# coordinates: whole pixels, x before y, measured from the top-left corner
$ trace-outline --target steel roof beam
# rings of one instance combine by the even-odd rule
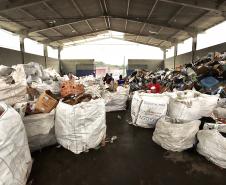
[[[73,7],[77,10],[80,15],[80,16],[84,18],[86,16],[84,14],[78,5],[75,1],[76,0],[71,0]],[[95,31],[94,30],[88,21],[89,20],[85,20],[86,24],[87,24],[91,31]]]
[[[23,8],[39,4],[45,2],[50,1],[48,0],[26,0],[22,1],[13,2],[9,3],[11,2],[5,3],[1,3],[0,6],[0,12],[6,12],[17,9],[22,8]]]
[[[140,35],[143,31],[147,23],[146,22],[148,22],[156,7],[159,1],[160,0],[155,0],[155,2],[150,11],[146,19],[146,21],[143,25],[140,30],[138,36],[136,37],[136,41],[137,41]]]
[[[127,7],[126,16],[128,17],[129,16],[129,12],[131,0],[128,0],[127,3]],[[127,28],[128,20],[126,18],[125,29],[126,32]]]
[[[179,5],[192,8],[204,10],[208,11],[221,12],[218,8],[217,5],[218,7],[217,3],[215,7],[210,7],[203,5],[206,4],[205,1],[203,1],[204,3],[203,2],[201,6],[200,3],[199,4],[197,0],[196,2],[198,3],[194,3],[194,1],[192,2],[193,1],[189,1],[189,4],[186,0],[186,2],[182,0],[159,0],[166,3]]]
[[[144,24],[144,23],[149,25],[158,26],[160,27],[172,29],[187,32],[189,33],[196,32],[189,28],[183,28],[163,23],[160,24],[160,23],[147,22],[142,20],[138,20],[135,18],[124,17],[114,16],[102,16],[101,14],[101,16],[85,18],[74,19],[73,22],[71,18],[70,21],[66,21],[62,24],[56,24],[55,26],[42,28],[38,27],[34,28],[28,30],[28,33],[31,33],[45,31],[49,29],[54,28],[65,26],[69,24],[73,24],[78,23],[84,21],[86,21],[98,18],[106,18],[104,17],[111,19],[109,18],[116,19],[120,19],[135,22],[139,23]]]
[[[101,31],[96,31],[84,34],[74,35],[76,36],[62,37],[58,37],[57,35],[56,39],[53,39],[50,37],[47,42],[49,41],[49,43],[62,41],[63,40],[79,37],[82,37],[90,35],[96,33],[100,33],[104,31],[108,31],[106,30],[99,30]],[[144,37],[152,38],[165,41],[170,42],[173,44],[178,42],[177,41],[176,39],[169,39],[165,37],[161,36],[154,36],[144,35],[140,35]],[[123,32],[121,33],[130,34],[132,36],[136,37],[137,35],[136,33],[130,32],[126,31],[128,32],[124,32],[112,29],[112,31]]]
[[[104,6],[101,0],[99,0],[100,7],[103,15],[107,14],[105,11]],[[106,29],[109,29],[110,28],[108,22],[107,18],[105,16],[104,18],[106,26]]]
[[[184,8],[184,6],[181,6],[173,16],[168,20],[168,24],[169,24],[176,19],[177,16],[181,13]]]
[[[103,3],[105,11],[105,15],[107,16],[109,15],[109,11],[108,6],[106,0],[103,0]],[[107,17],[107,19],[109,30],[111,28],[111,24],[110,19],[111,18]]]

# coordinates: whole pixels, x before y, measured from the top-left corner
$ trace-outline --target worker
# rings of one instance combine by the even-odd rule
[[[106,84],[110,84],[112,80],[115,80],[112,78],[112,74],[109,75],[107,72],[103,80]]]
[[[72,72],[69,72],[68,75],[69,80],[74,80],[74,77]]]
[[[122,74],[121,76],[120,74],[118,82],[118,86],[123,86],[125,84],[125,80],[122,78]]]
[[[150,91],[150,93],[160,93],[161,91],[161,87],[159,83],[158,84],[156,78],[153,78],[152,83],[150,83],[149,82],[148,87]]]

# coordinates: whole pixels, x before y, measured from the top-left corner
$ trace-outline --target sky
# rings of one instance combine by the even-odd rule
[[[118,65],[122,65],[125,59],[126,62],[129,59],[163,59],[163,52],[158,48],[134,43],[120,40],[111,38],[108,39],[101,40],[99,41],[95,41],[84,44],[66,48],[63,50],[61,55],[63,59],[94,59],[97,61],[103,61],[104,63]]]
[[[108,64],[122,65],[126,61],[129,59],[163,59],[163,52],[158,48],[150,46],[138,44],[126,41],[110,38],[96,41],[91,41],[84,44],[68,47],[64,48],[61,55],[63,59],[94,59],[97,61],[101,61]],[[226,30],[226,21],[225,21],[202,33],[198,34],[197,41],[197,50],[225,42],[226,42],[226,35],[225,37]],[[0,30],[0,47],[3,47],[16,50],[20,50],[20,45],[19,36],[1,29]],[[43,56],[43,45],[29,39],[25,39],[25,52],[41,55]],[[178,45],[178,54],[181,54],[192,51],[192,40],[190,37],[189,39]],[[48,47],[48,55],[51,57],[56,58],[58,57],[57,50],[52,48]],[[172,57],[174,53],[174,49],[173,47],[168,50],[167,54],[167,58]],[[124,36],[118,33],[118,37],[122,38]]]

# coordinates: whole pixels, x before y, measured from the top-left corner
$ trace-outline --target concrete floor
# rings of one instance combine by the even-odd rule
[[[79,155],[75,155],[66,149],[53,147],[47,148],[39,152],[33,153],[34,161],[33,167],[30,178],[32,185],[172,185],[226,185],[226,170],[223,170],[209,162],[204,158],[197,154],[195,150],[191,150],[180,153],[169,152],[163,149],[152,141],[153,129],[141,129],[127,124],[130,117],[129,111],[111,113],[107,113],[108,136],[118,136],[118,140],[111,144],[109,144],[105,147],[98,150],[91,150],[90,152]]]

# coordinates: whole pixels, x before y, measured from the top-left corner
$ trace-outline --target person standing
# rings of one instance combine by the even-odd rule
[[[150,93],[160,93],[161,91],[161,87],[159,83],[157,82],[156,78],[154,78],[151,83],[148,84],[148,87],[150,91]]]
[[[125,84],[125,80],[122,78],[122,74],[121,76],[120,74],[118,82],[118,86],[123,86]]]

